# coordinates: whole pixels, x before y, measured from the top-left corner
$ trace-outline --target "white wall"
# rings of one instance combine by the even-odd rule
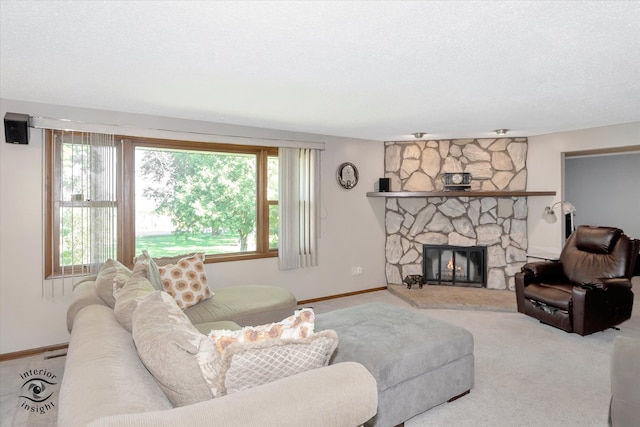
[[[562,220],[552,225],[547,223],[541,218],[544,207],[561,200],[565,200],[563,177],[563,159],[564,153],[578,152],[587,150],[606,149],[640,146],[640,121],[632,123],[529,137],[529,142],[527,162],[528,172],[528,181],[527,190],[532,191],[556,190],[556,197],[529,197],[528,239],[530,252],[541,251],[559,252],[562,248],[563,242]]]
[[[385,286],[384,265],[384,198],[366,198],[366,191],[374,191],[374,184],[383,174],[383,143],[379,142],[175,119],[32,103],[0,99],[0,113],[3,118],[6,112],[23,113],[36,116],[155,129],[163,129],[266,138],[277,138],[304,141],[325,141],[326,149],[322,155],[322,197],[323,203],[318,267],[291,271],[279,271],[276,258],[208,264],[206,269],[212,288],[257,284],[271,284],[291,289],[298,301]],[[65,315],[70,299],[70,284],[52,286],[50,282],[43,282],[43,131],[33,128],[28,146],[0,143],[0,354],[68,342]],[[335,175],[339,165],[346,161],[354,163],[360,172],[360,182],[353,190],[345,190],[338,186]],[[352,266],[362,266],[363,275],[351,276]]]

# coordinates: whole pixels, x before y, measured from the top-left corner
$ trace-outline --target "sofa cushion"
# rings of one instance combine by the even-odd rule
[[[109,307],[113,308],[115,304],[114,291],[122,287],[129,277],[131,277],[132,273],[128,268],[116,260],[108,259],[101,268],[95,281],[96,291],[98,295]]]
[[[198,253],[192,256],[180,259],[176,264],[168,264],[158,268],[162,285],[165,291],[174,297],[179,307],[183,309],[190,307],[213,296],[213,292],[208,287],[206,274],[204,268],[204,253]]]
[[[172,297],[163,291],[156,291],[139,303],[133,314],[132,321],[132,334],[140,359],[154,377],[168,398],[174,406],[183,406],[213,398],[213,388],[217,382],[217,372],[221,359],[211,340],[196,330]]]
[[[222,355],[228,346],[236,342],[245,343],[250,343],[261,342],[266,340],[279,338],[286,339],[301,339],[309,337],[314,331],[314,313],[312,309],[306,308],[296,311],[290,316],[281,321],[258,326],[247,326],[239,330],[211,330],[207,336],[214,341],[217,351]]]
[[[216,396],[221,396],[244,390],[327,365],[338,344],[337,334],[331,330],[326,330],[301,339],[269,339],[264,341],[243,343],[237,342],[230,345],[225,350],[219,374],[219,383]]]
[[[209,322],[198,324],[194,324],[193,326],[204,335],[208,335],[212,330],[229,330],[234,331],[242,328],[236,323],[231,321],[217,321],[215,322]]]
[[[116,291],[114,295],[115,299],[114,314],[119,323],[130,332],[132,331],[132,316],[139,303],[150,294],[156,291],[148,279],[134,269],[134,273],[125,283],[123,287]]]
[[[225,320],[232,321],[241,326],[265,324],[271,322],[276,322],[292,314],[297,309],[297,302],[294,296],[286,289],[274,286],[256,285],[247,285],[243,286],[216,289],[215,297],[201,302],[184,310],[191,321],[196,324]]]

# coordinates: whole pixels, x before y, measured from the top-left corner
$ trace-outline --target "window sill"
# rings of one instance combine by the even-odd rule
[[[236,254],[208,255],[205,259],[205,264],[212,263],[226,262],[259,259],[266,258],[278,258],[278,250],[272,250],[267,253],[260,253],[252,252],[250,253]]]

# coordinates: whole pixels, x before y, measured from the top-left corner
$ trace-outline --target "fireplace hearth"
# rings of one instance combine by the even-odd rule
[[[431,245],[425,244],[423,247],[423,274],[425,283],[429,285],[443,285],[473,287],[486,287],[486,263],[487,253],[486,246],[462,246],[440,245]]]

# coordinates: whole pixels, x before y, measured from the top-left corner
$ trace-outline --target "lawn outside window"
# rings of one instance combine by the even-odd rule
[[[126,265],[131,265],[133,258],[146,249],[152,257],[172,256],[194,252],[205,252],[207,262],[227,261],[278,256],[278,148],[124,137],[116,136],[119,164],[116,172],[111,178],[119,190],[113,204],[117,206],[117,259]],[[61,224],[62,211],[59,204],[48,202],[46,259],[51,261],[45,266],[47,276],[55,276],[69,260],[59,253],[65,253],[66,243],[72,238]],[[59,201],[63,197],[56,187],[65,189],[65,183],[61,173],[66,166],[52,153],[65,147],[64,138],[54,137],[61,131],[47,131],[47,144],[53,148],[47,152],[47,196]],[[82,258],[78,258],[75,264],[83,264]],[[89,168],[87,163],[80,167]]]

